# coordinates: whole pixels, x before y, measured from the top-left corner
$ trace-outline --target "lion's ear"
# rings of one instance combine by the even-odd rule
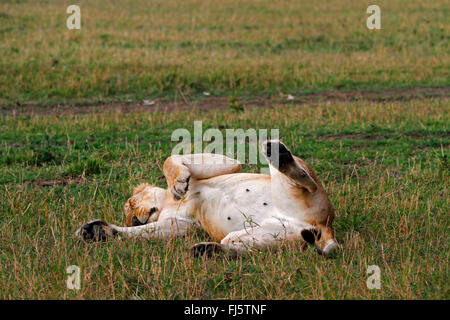
[[[129,206],[129,208],[133,210],[134,209],[136,209],[138,205],[138,200],[134,197],[132,197],[126,202],[125,207]]]

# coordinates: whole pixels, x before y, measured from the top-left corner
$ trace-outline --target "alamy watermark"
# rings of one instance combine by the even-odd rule
[[[77,5],[71,5],[66,8],[66,13],[71,15],[66,19],[66,25],[69,30],[81,30],[81,8]],[[367,8],[366,13],[371,15],[366,19],[366,25],[369,30],[377,29],[377,30],[381,29],[381,8],[377,5],[369,5]],[[209,95],[209,93],[205,92],[204,95]]]
[[[66,268],[66,273],[69,274],[66,281],[67,288],[71,290],[80,290],[81,286],[81,274],[80,269],[79,267],[75,265],[71,265]]]
[[[366,271],[369,276],[366,281],[367,288],[370,290],[377,289],[381,289],[381,271],[378,265],[371,265],[367,267],[367,271]]]
[[[366,12],[371,15],[367,18],[366,25],[369,30],[380,29],[381,29],[381,10],[379,6],[377,5],[371,5],[367,8]]]
[[[77,5],[70,5],[66,10],[66,14],[70,14],[66,21],[66,25],[69,30],[77,30],[81,29],[81,8]],[[371,15],[366,19],[366,25],[369,30],[381,29],[381,8],[377,5],[369,5],[367,8],[366,13]],[[204,95],[209,95],[209,93],[205,92]]]
[[[73,30],[74,29],[78,30],[81,29],[81,11],[79,6],[77,5],[69,5],[71,6],[67,7],[66,13],[71,15],[67,18],[66,23],[66,25],[69,30]]]

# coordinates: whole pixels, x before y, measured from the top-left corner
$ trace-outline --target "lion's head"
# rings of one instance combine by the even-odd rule
[[[132,197],[128,199],[124,207],[126,215],[126,225],[127,227],[143,225],[157,220],[165,198],[166,190],[161,188],[152,186],[148,184],[142,184],[134,189],[134,193]]]

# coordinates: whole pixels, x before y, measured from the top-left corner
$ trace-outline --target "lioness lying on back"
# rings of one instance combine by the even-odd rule
[[[194,253],[210,255],[215,252],[224,252],[236,255],[257,248],[277,246],[283,240],[292,240],[299,239],[314,246],[320,254],[329,255],[337,246],[332,226],[334,211],[321,183],[312,168],[299,158],[293,155],[284,144],[278,141],[266,141],[262,147],[270,167],[270,175],[240,173],[241,169],[239,162],[221,155],[205,154],[179,155],[170,157],[165,161],[163,169],[168,186],[168,190],[144,184],[136,188],[134,194],[125,204],[126,220],[127,227],[119,227],[100,220],[91,221],[80,228],[76,233],[85,240],[103,240],[114,236],[152,238],[164,238],[183,235],[191,226],[200,225],[215,242],[200,243],[193,246]]]

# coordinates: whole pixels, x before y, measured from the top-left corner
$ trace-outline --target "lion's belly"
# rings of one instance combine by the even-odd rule
[[[197,194],[197,205],[194,215],[208,234],[216,241],[221,241],[228,233],[258,225],[265,219],[273,214],[274,210],[272,202],[270,183],[270,176],[255,174],[244,174],[231,174],[198,181],[192,192]]]

